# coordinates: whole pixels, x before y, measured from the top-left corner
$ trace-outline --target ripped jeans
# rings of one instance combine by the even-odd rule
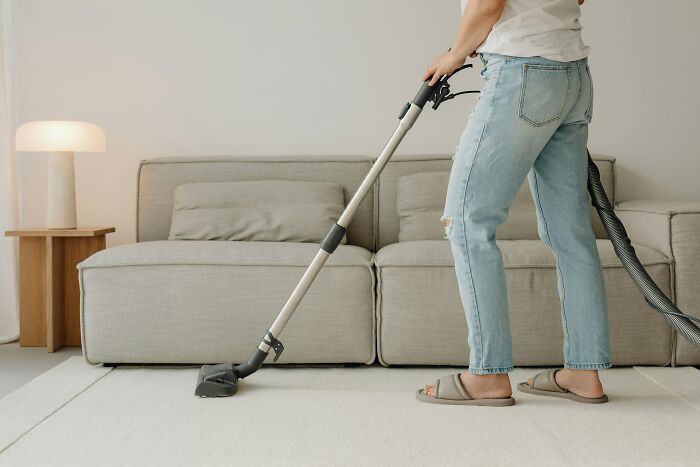
[[[504,222],[513,199],[527,176],[536,208],[539,237],[554,251],[564,333],[564,367],[579,369],[603,369],[611,366],[608,344],[607,304],[600,260],[592,227],[587,187],[587,146],[588,125],[592,117],[592,84],[587,59],[571,62],[558,62],[538,57],[521,58],[494,54],[482,54],[484,84],[482,92],[459,142],[450,175],[443,220],[454,258],[459,289],[469,328],[469,372],[476,374],[506,373],[512,370],[512,352],[505,273],[501,253],[495,241],[496,226]]]

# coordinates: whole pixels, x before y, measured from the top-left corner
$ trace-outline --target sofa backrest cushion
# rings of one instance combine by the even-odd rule
[[[173,206],[173,197],[176,187],[185,183],[257,180],[324,181],[338,183],[343,189],[344,205],[348,202],[370,169],[372,158],[364,156],[232,156],[231,157],[161,158],[142,161],[139,169],[137,207],[137,241],[167,240],[169,236]],[[370,191],[359,207],[348,229],[347,243],[372,250],[374,243],[374,192]]]
[[[399,236],[399,242],[419,240],[431,240],[444,238],[445,234],[440,221],[444,211],[445,203],[445,197],[443,191],[447,186],[449,180],[450,172],[424,172],[399,177],[397,187],[397,207],[400,225]]]
[[[395,156],[387,165],[380,176],[379,187],[377,217],[378,228],[377,249],[400,240],[435,239],[445,238],[441,220],[447,188],[448,175],[452,164],[452,156],[413,156]],[[512,205],[505,223],[497,227],[497,239],[538,239],[537,224],[534,205],[527,182],[525,180]],[[606,156],[592,156],[600,171],[602,184],[614,204],[614,159]],[[595,210],[591,207],[593,226],[597,238],[608,238]],[[401,177],[422,174],[416,177]],[[401,220],[404,215],[403,227]]]
[[[335,182],[319,182],[276,180],[255,180],[251,181],[186,183],[175,188],[173,210],[169,240],[203,240],[293,242],[320,242],[344,210],[343,188]]]

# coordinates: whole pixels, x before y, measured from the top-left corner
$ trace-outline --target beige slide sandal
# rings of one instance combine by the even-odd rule
[[[517,387],[519,391],[532,394],[546,396],[557,397],[572,400],[576,402],[598,404],[608,402],[608,396],[604,394],[601,398],[589,398],[577,395],[561,387],[556,383],[555,374],[560,369],[550,369],[539,373],[534,376],[532,386],[525,382],[519,383]]]
[[[510,406],[514,405],[515,401],[512,397],[504,398],[494,398],[474,399],[469,396],[464,389],[459,378],[460,373],[456,373],[442,377],[435,382],[435,396],[431,396],[424,394],[423,389],[419,389],[416,393],[416,397],[419,401],[432,404],[461,405],[488,406]]]

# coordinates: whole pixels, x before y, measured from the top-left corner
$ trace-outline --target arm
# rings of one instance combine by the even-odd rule
[[[450,74],[465,62],[467,57],[474,54],[475,49],[484,41],[501,15],[505,6],[506,0],[469,0],[461,21],[460,27],[451,50],[435,58],[422,77],[424,81],[432,77],[430,84],[433,85],[443,75]]]

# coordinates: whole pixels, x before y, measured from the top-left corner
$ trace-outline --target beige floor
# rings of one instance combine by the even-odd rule
[[[81,348],[65,348],[53,353],[47,353],[46,348],[30,347],[20,347],[17,342],[8,344],[0,344],[0,390],[0,398],[27,383],[48,370],[72,356],[81,355]]]
[[[443,368],[264,368],[244,381],[236,397],[221,399],[200,399],[193,396],[197,368],[105,368],[88,366],[81,358],[72,358],[0,401],[0,413],[13,422],[0,426],[0,466],[31,465],[99,466],[104,465],[234,465],[238,466],[295,465],[411,466],[415,465],[536,466],[614,465],[619,466],[700,466],[700,371],[693,368],[636,367],[605,370],[601,375],[611,403],[594,406],[518,393],[516,406],[503,408],[423,405],[414,399],[414,388],[451,370]],[[511,375],[514,384],[532,374],[536,370],[517,368]]]

